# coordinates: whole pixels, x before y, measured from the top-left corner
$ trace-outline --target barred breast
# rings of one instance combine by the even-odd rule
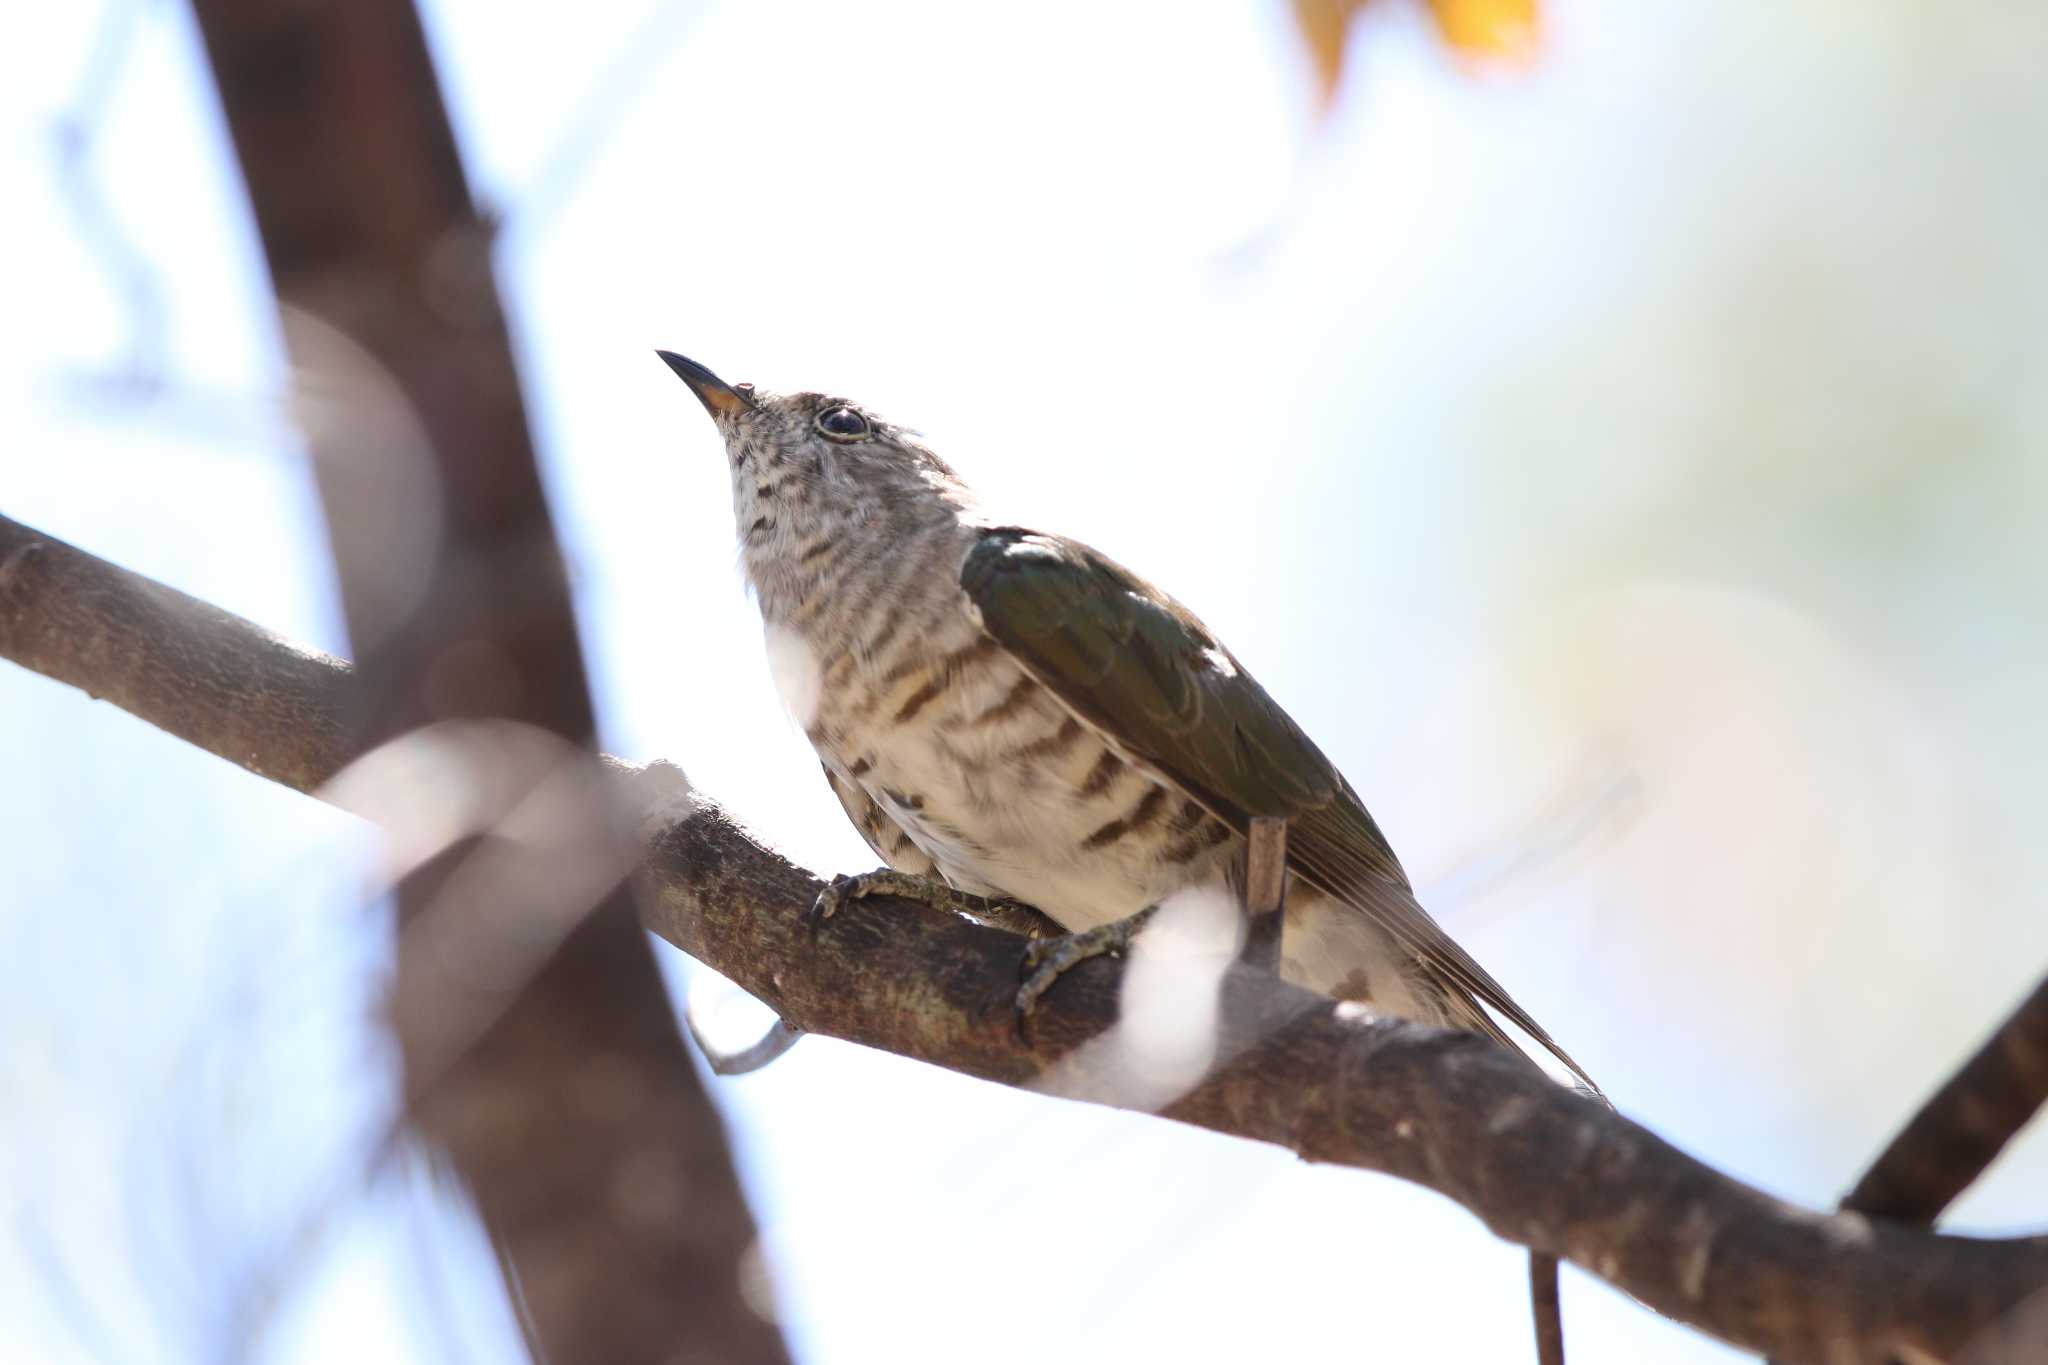
[[[1243,844],[1227,827],[1082,722],[973,622],[955,572],[917,573],[916,567],[963,552],[972,532],[934,527],[898,540],[888,557],[814,553],[815,577],[769,612],[768,655],[778,688],[818,754],[848,813],[884,861],[902,872],[940,876],[958,889],[1024,901],[1073,932],[1120,920],[1189,887],[1229,883]],[[1414,963],[1369,917],[1298,882],[1289,891],[1282,973],[1304,987],[1430,1022],[1459,1024],[1455,1000],[1413,971]]]
[[[770,627],[769,653],[779,685],[836,785],[858,789],[915,849],[892,848],[890,831],[870,832],[870,842],[901,871],[935,870],[960,890],[1024,900],[1071,931],[1122,919],[1186,886],[1219,878],[1233,837],[1222,823],[1130,762],[1037,683],[971,621],[957,586],[946,600],[879,599],[835,644]]]

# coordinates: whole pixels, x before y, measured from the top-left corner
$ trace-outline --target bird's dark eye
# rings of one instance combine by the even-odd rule
[[[830,438],[840,441],[857,441],[870,435],[870,424],[864,416],[849,406],[840,405],[825,410],[816,417],[816,427]]]

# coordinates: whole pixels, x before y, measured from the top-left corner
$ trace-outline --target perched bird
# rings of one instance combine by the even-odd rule
[[[1235,887],[1252,817],[1288,820],[1287,888],[1280,954],[1282,976],[1311,990],[1426,1023],[1481,1033],[1514,1047],[1488,1006],[1592,1085],[1581,1068],[1419,904],[1387,840],[1338,770],[1202,623],[1169,595],[1080,542],[1000,522],[918,437],[845,398],[727,385],[699,363],[660,352],[713,416],[726,445],[744,572],[760,605],[776,677],[820,759],[833,792],[888,870],[836,879],[819,898],[820,918],[850,898],[881,891],[968,910],[971,897],[1024,903],[1070,933],[1033,948],[1019,1006],[1026,1009],[1072,961],[1125,945],[1143,913],[1189,887]]]

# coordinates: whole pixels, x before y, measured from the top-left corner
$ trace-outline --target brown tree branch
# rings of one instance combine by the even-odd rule
[[[265,778],[309,795],[362,751],[345,722],[354,711],[358,684],[348,661],[285,641],[251,622],[0,515],[0,654],[25,668],[69,685]]]
[[[2048,979],[2044,979],[1983,1045],[1912,1117],[1841,1204],[1842,1210],[1912,1225],[1931,1226],[1945,1208],[1989,1166],[2006,1145],[2048,1100]]]
[[[2048,1099],[2048,980],[2044,980],[1908,1122],[1842,1203],[1845,1210],[1910,1223],[1929,1224],[1980,1175]]]
[[[1202,1127],[1282,1145],[1307,1158],[1392,1173],[1454,1198],[1505,1239],[1564,1256],[1664,1313],[1738,1345],[1803,1361],[2035,1360],[2048,1345],[2048,1323],[2015,1315],[2031,1295],[2048,1291],[2048,1238],[1993,1241],[1937,1236],[1850,1214],[1822,1215],[1795,1208],[1714,1172],[1603,1105],[1562,1088],[1483,1038],[1376,1019],[1240,967],[1225,978],[1217,1069],[1161,1113]],[[653,894],[644,911],[650,928],[763,998],[793,1024],[1009,1084],[1043,1089],[1050,1074],[1063,1094],[1116,1103],[1120,1077],[1082,1045],[1116,1022],[1116,974],[1107,963],[1084,964],[1041,1002],[1030,1043],[1019,1043],[1009,1014],[1019,950],[1009,937],[891,901],[840,914],[814,944],[797,921],[819,883],[756,844],[717,810],[706,809],[664,832],[643,870]],[[2002,1343],[1993,1335],[2010,1322],[2031,1336]]]
[[[510,721],[578,748],[595,729],[566,581],[539,480],[491,259],[412,0],[283,6],[260,0],[192,0],[275,293],[361,678],[331,724],[348,745],[381,743],[445,719]],[[529,876],[553,929],[542,939],[516,915],[479,913],[477,890],[531,850],[512,839],[461,844],[397,887],[401,931],[390,1015],[404,1062],[408,1117],[452,1157],[503,1260],[538,1357],[559,1364],[663,1358],[782,1361],[778,1332],[748,1307],[740,1279],[755,1237],[717,1115],[697,1082],[652,954],[625,895],[591,898]],[[449,779],[505,778],[505,808],[537,798],[548,768],[513,774],[474,754]],[[554,860],[602,866],[603,840],[567,835]],[[476,950],[450,965],[451,933]]]
[[[1372,1018],[1239,966],[1224,979],[1217,1066],[1160,1111],[1178,1120],[1413,1181],[1453,1198],[1505,1239],[1564,1256],[1667,1315],[1747,1349],[1812,1363],[2029,1362],[2048,1358],[2048,1237],[1990,1240],[1940,1235],[1857,1214],[1803,1211],[1713,1171],[1620,1115],[1556,1085],[1482,1038]],[[1010,1009],[1020,960],[1016,938],[896,900],[851,903],[812,941],[799,921],[820,883],[752,840],[716,808],[704,803],[655,837],[642,868],[642,917],[650,929],[761,997],[793,1024],[991,1080],[1114,1103],[1121,1093],[1113,1056],[1094,1045],[1117,1020],[1117,974],[1106,961],[1077,966],[1040,1004],[1029,1039],[1020,1037]],[[243,725],[234,709],[194,700],[225,690],[246,698],[275,689],[259,709],[273,716],[315,715],[350,688],[347,664],[297,651],[250,625],[0,517],[0,654],[103,696],[254,772],[309,774],[335,767],[334,726]]]

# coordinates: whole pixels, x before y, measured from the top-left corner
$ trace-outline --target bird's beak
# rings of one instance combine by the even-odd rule
[[[681,355],[665,350],[657,350],[657,354],[691,389],[714,419],[727,419],[751,408],[753,404],[748,396],[728,385],[707,368]]]

